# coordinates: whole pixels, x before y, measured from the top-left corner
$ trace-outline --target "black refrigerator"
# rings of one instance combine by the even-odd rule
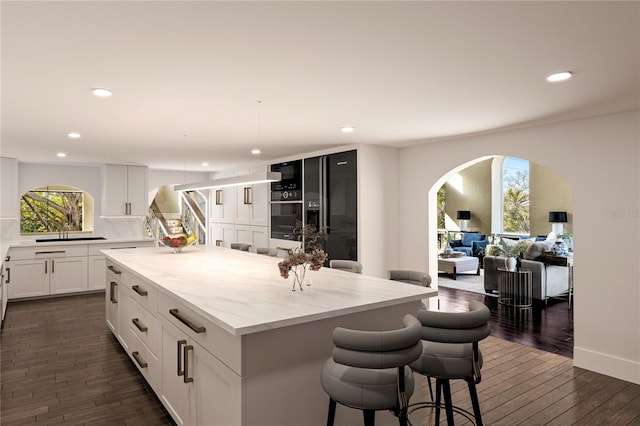
[[[304,201],[303,218],[305,224],[312,224],[321,232],[325,233],[324,249],[328,256],[327,260],[339,259],[358,260],[357,233],[357,150],[304,159],[303,178]]]

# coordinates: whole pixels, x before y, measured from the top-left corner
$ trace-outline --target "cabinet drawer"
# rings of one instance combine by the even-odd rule
[[[68,257],[87,256],[88,250],[87,245],[59,246],[52,246],[35,247],[12,247],[8,253],[12,260],[25,260],[43,258]]]
[[[108,259],[106,262],[106,268],[107,286],[109,283],[109,281],[116,281],[120,282],[122,278],[122,274],[123,268]]]
[[[234,336],[203,317],[178,299],[163,292],[159,292],[158,297],[158,312],[167,320],[174,325],[180,330],[196,341],[228,367],[237,374],[242,375],[241,340],[241,336]]]
[[[160,389],[162,381],[162,367],[159,359],[139,338],[130,327],[128,330],[129,335],[127,338],[129,344],[127,350],[127,352],[136,367],[142,374],[153,389]]]
[[[122,285],[128,289],[131,299],[135,301],[150,312],[157,312],[157,290],[155,286],[138,277],[127,270],[123,270],[120,279]]]
[[[132,331],[155,355],[159,356],[160,352],[161,338],[161,329],[160,324],[154,316],[130,297],[129,302],[127,307],[128,311],[126,317],[126,319],[128,326]]]

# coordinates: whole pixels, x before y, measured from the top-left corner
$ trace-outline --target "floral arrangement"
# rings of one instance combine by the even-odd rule
[[[502,239],[501,244],[498,248],[499,254],[503,254],[504,256],[509,257],[521,258],[526,250],[528,246],[527,240],[521,240],[514,244],[510,244],[506,243],[504,239]]]
[[[296,291],[296,283],[301,291],[303,290],[302,285],[307,269],[314,271],[320,270],[327,258],[327,255],[322,248],[319,241],[327,238],[324,234],[317,232],[313,225],[306,225],[301,229],[294,232],[303,244],[304,248],[289,249],[289,254],[285,259],[278,263],[280,274],[285,279],[289,278],[290,273],[293,272],[294,276],[292,291]]]

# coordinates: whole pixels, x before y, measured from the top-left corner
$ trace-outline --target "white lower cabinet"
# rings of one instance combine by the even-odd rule
[[[7,263],[8,273],[9,299],[28,297],[32,297],[83,291],[87,289],[87,257],[60,257],[42,259],[12,260]]]
[[[107,327],[113,332],[115,336],[118,336],[119,287],[119,277],[121,273],[120,269],[116,266],[109,262],[105,262],[107,267],[106,272],[106,287],[105,296],[106,312],[105,312]]]
[[[162,390],[160,398],[178,425],[242,425],[241,410],[241,378],[221,362],[202,346],[172,324],[163,320],[162,329]]]

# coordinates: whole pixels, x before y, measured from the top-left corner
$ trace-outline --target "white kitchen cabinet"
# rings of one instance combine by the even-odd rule
[[[81,291],[87,291],[87,245],[79,246],[64,246],[36,248],[24,248],[10,249],[7,264],[8,271],[9,299],[28,297],[32,297]]]
[[[54,258],[50,259],[49,284],[49,294],[57,294],[79,292],[87,290],[87,256],[81,257],[68,257]]]
[[[233,242],[243,243],[251,245],[250,251],[255,251],[255,247],[268,247],[268,227],[251,226],[235,225],[235,241]]]
[[[0,217],[5,218],[18,217],[19,213],[18,175],[18,163],[17,159],[0,157]]]
[[[88,287],[87,285],[89,291],[105,289],[105,277],[104,273],[106,265],[106,258],[101,252],[101,250],[121,249],[143,247],[152,247],[155,243],[150,240],[148,241],[142,241],[119,243],[104,243],[89,245],[88,248]]]
[[[103,186],[102,209],[103,215],[108,216],[120,216],[124,215],[141,216],[147,216],[149,207],[148,198],[148,168],[144,166],[106,165],[103,168]]]
[[[163,320],[162,325],[162,385],[161,400],[178,425],[221,425],[242,424],[241,413],[241,378],[215,357],[194,339],[174,325]]]
[[[6,263],[5,273],[8,286],[8,295],[9,299],[26,297],[43,296],[49,294],[49,284],[48,261],[43,259],[32,259],[30,260],[12,260]]]
[[[106,286],[105,297],[106,311],[105,313],[107,326],[115,336],[118,336],[118,322],[119,300],[119,278],[122,272],[120,268],[109,262],[106,262]]]
[[[268,183],[260,183],[262,184],[245,185],[236,187],[236,218],[235,223],[245,225],[268,226],[268,206],[269,188]]]
[[[212,223],[210,227],[211,237],[211,245],[225,247],[230,247],[231,242],[236,242],[236,235],[235,231],[236,227],[234,224],[224,223]]]

